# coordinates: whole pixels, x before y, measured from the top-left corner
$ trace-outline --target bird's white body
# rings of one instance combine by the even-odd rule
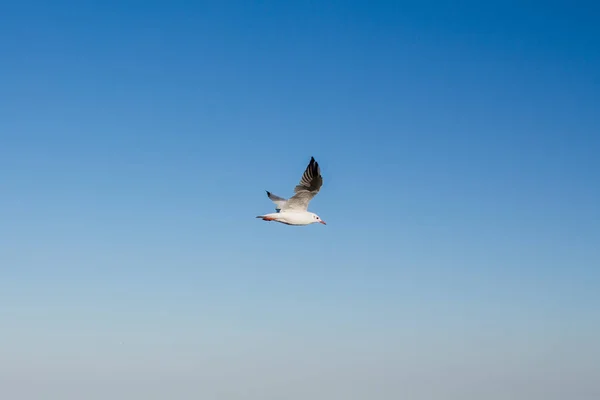
[[[272,213],[268,214],[257,217],[267,221],[271,221],[278,222],[289,225],[294,225],[303,226],[315,223],[327,224],[321,220],[319,216],[311,212],[306,211],[302,212],[286,211],[280,211],[282,212]]]
[[[295,186],[294,190],[295,194],[291,198],[287,199],[277,196],[267,190],[267,196],[275,203],[277,212],[256,217],[268,221],[274,221],[289,225],[303,226],[316,223],[327,224],[317,215],[308,211],[308,206],[313,197],[318,193],[323,183],[323,179],[320,172],[320,168],[313,156],[303,174],[299,184]]]

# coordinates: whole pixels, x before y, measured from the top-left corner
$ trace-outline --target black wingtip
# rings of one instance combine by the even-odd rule
[[[269,191],[266,191],[267,194],[270,198],[271,194]]]
[[[308,168],[311,168],[311,170],[316,171],[318,172],[320,169],[318,162],[316,161],[314,157],[311,157],[311,160],[309,164]]]

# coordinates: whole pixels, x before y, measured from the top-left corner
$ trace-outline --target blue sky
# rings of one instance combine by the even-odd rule
[[[492,3],[316,2],[44,2],[26,1],[0,4],[0,316],[0,397],[25,399],[136,398],[303,399],[494,398],[533,399],[593,398],[599,395],[600,316],[600,161],[600,52],[599,9],[591,4],[530,6]],[[309,207],[329,224],[298,228],[259,221],[254,216],[274,210],[264,190],[288,197],[312,155],[321,165],[325,185]]]

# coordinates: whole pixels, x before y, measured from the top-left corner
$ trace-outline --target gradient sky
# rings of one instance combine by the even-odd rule
[[[322,2],[12,1],[0,5],[0,398],[16,400],[144,399],[292,400],[503,399],[584,400],[600,398],[600,12],[591,2],[533,5],[484,2]],[[312,155],[321,165],[325,185],[310,207],[329,224],[294,227],[260,221],[254,216],[274,210],[264,190],[288,197]]]

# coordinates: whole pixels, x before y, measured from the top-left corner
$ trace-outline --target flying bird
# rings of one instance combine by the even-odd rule
[[[255,217],[268,221],[274,221],[289,225],[309,225],[315,223],[327,224],[316,214],[308,211],[308,204],[318,193],[323,183],[319,165],[312,156],[311,159],[303,174],[299,184],[294,187],[294,195],[288,199],[283,198],[266,191],[267,195],[276,206],[276,212]]]

